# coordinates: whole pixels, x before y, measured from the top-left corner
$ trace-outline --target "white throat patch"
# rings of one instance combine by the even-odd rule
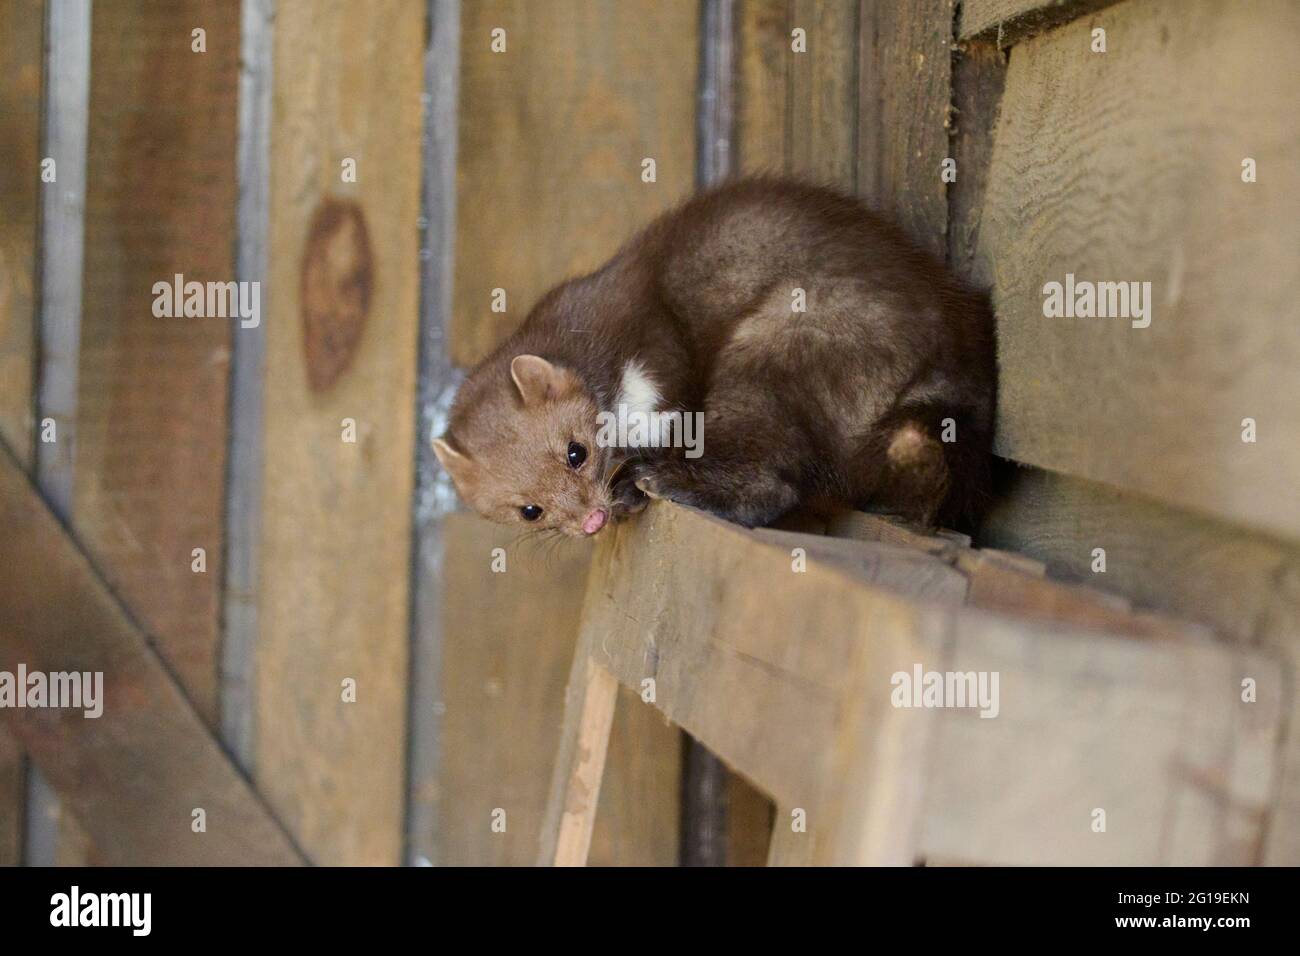
[[[621,380],[620,391],[615,404],[615,412],[619,411],[619,406],[625,406],[624,413],[630,416],[634,413],[648,417],[657,410],[661,400],[661,395],[656,384],[649,376],[639,361],[632,360],[625,365]],[[631,447],[639,447],[643,443],[637,442]]]

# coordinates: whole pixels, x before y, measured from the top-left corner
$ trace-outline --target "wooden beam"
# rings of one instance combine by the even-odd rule
[[[234,277],[235,154],[239,55],[239,11],[236,5],[209,5],[197,0],[96,6],[92,23],[90,115],[86,190],[84,303],[77,407],[77,460],[71,522],[80,540],[135,616],[147,628],[209,722],[216,721],[220,585],[222,579],[227,400],[231,334],[238,318],[158,318],[153,311],[153,284],[183,273],[186,281],[231,281]],[[206,30],[206,53],[191,52],[191,30]],[[206,571],[192,571],[196,547],[205,551]]]
[[[264,465],[254,767],[259,787],[314,863],[392,865],[402,860],[408,671],[411,502],[419,287],[419,213],[423,56],[427,5],[419,0],[388,0],[379,4],[281,4],[276,16],[268,288],[266,326],[267,379],[264,391]]]
[[[1300,497],[1294,493],[1300,469],[1300,283],[1291,251],[1300,246],[1300,218],[1293,214],[1300,174],[1293,159],[1300,147],[1291,76],[1266,65],[1289,62],[1300,39],[1300,7],[1292,3],[1223,4],[1207,0],[1152,0],[1117,5],[1017,45],[1009,66],[979,232],[980,271],[991,277],[997,314],[1000,371],[997,451],[1007,458],[1145,495],[1156,500],[1295,539],[1300,535]],[[1133,327],[1145,319],[1045,317],[1046,282],[1067,283],[1067,275],[1086,282],[1149,282],[1149,327]],[[1093,26],[1107,29],[1107,53],[1091,52]],[[1258,182],[1242,182],[1246,159],[1256,162]],[[1256,441],[1243,441],[1246,418],[1255,422]]]
[[[519,532],[462,512],[445,517],[442,536],[449,559],[443,567],[440,631],[446,635],[438,698],[441,734],[440,773],[437,782],[437,864],[456,866],[515,866],[535,863],[564,714],[564,694],[574,655],[592,550],[590,541],[541,544],[519,537]],[[677,861],[680,734],[630,690],[622,690],[615,713],[604,783],[592,834],[590,860],[594,865],[671,865]],[[505,811],[506,830],[493,830],[493,813]]]
[[[456,364],[471,366],[517,326],[540,295],[561,280],[598,267],[636,230],[692,191],[695,171],[695,102],[698,54],[698,11],[695,4],[629,0],[615,4],[597,0],[560,4],[507,0],[478,0],[464,6],[458,172],[457,265],[450,348]],[[655,159],[656,182],[642,182],[642,160]],[[494,288],[506,291],[506,312],[492,312]],[[491,51],[494,29],[505,30],[505,53]]]
[[[1209,624],[1221,638],[1243,647],[1262,647],[1293,663],[1300,654],[1300,547],[1079,479],[1016,467],[984,524],[984,539],[991,544],[1023,551],[1047,562],[1052,575],[1074,583],[1101,584],[1143,606]],[[1300,704],[1288,681],[1266,689],[1261,682],[1259,694],[1279,697],[1289,716],[1286,737],[1281,745],[1278,802],[1270,820],[1260,861],[1272,865],[1295,865],[1300,862]],[[1105,565],[1097,564],[1097,548],[1102,549]]]
[[[1116,0],[962,0],[959,11],[958,39],[966,40],[979,36],[991,39],[997,46],[1005,48],[1028,37],[1099,10],[1116,2]]]
[[[860,13],[858,157],[857,187],[859,195],[892,216],[917,243],[940,257],[945,254],[947,218],[946,188],[942,178],[942,161],[950,154],[948,145],[954,0],[921,0],[910,5],[864,0]]]
[[[739,37],[737,152],[742,170],[747,173],[768,172],[791,174],[854,192],[858,175],[859,11],[857,0],[745,0],[740,4]],[[802,31],[799,52],[794,49],[794,30]]]
[[[0,455],[0,596],[0,670],[14,674],[21,663],[29,673],[86,672],[103,674],[103,716],[87,719],[80,710],[0,707],[7,729],[19,738],[93,842],[96,860],[107,865],[291,865],[301,860],[292,843],[221,749],[195,708],[152,646],[152,638],[138,628],[6,450]],[[205,811],[206,832],[194,832],[194,810]]]
[[[541,4],[518,0],[477,0],[462,6],[454,302],[446,343],[449,356],[457,364],[470,364],[500,342],[548,287],[609,257],[630,233],[691,191],[696,171],[696,96],[700,11],[695,5],[587,0],[573,4]],[[545,563],[512,542],[518,533],[458,514],[442,521],[442,697],[437,862],[453,864],[527,864],[535,861],[590,552],[588,547],[561,548]],[[654,864],[676,862],[680,754],[677,733],[628,692],[615,713],[605,790],[592,835],[591,861]],[[491,551],[498,546],[507,551],[509,572],[491,573]],[[507,832],[492,833],[489,813],[498,806],[507,810]],[[507,312],[490,311],[493,288],[507,290]],[[656,182],[641,182],[641,159],[656,159]],[[492,30],[505,30],[505,52],[492,52]],[[445,415],[449,387],[434,410]]]
[[[1174,641],[1131,640],[1074,627],[913,600],[813,560],[801,573],[783,548],[698,512],[655,502],[637,522],[618,527],[596,550],[581,634],[594,662],[631,688],[653,678],[658,708],[776,798],[781,807],[807,810],[815,862],[909,862],[926,856],[996,862],[1246,863],[1258,849],[1275,782],[1273,751],[1279,740],[1282,669],[1267,654],[1243,654],[1199,638],[1195,630]],[[966,709],[898,708],[891,703],[894,674],[925,670],[1001,675],[996,717],[982,720]],[[1257,679],[1259,704],[1242,702],[1241,679]],[[1108,829],[1091,841],[1093,812],[1107,810]]]
[[[801,29],[806,32],[807,52],[793,53],[789,29],[783,39],[789,65],[788,136],[787,171],[852,192],[855,191],[858,168],[858,44],[859,4],[853,0],[792,0],[790,30]]]

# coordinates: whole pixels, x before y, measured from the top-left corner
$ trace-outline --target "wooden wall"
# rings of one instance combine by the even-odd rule
[[[1040,556],[1061,573],[1092,579],[1140,600],[1206,620],[1226,639],[1270,647],[1294,665],[1300,646],[1300,597],[1295,588],[1299,534],[1300,339],[1293,250],[1300,244],[1298,209],[1300,129],[1294,119],[1294,47],[1300,40],[1300,10],[1288,3],[1237,4],[1128,0],[1043,29],[1021,29],[1006,66],[1001,107],[994,124],[986,187],[975,230],[973,272],[991,285],[999,323],[1001,386],[997,448],[1002,456],[1045,469],[1011,476],[987,533],[990,540]],[[1151,281],[1153,312],[1147,329],[1121,319],[1047,319],[1042,313],[1042,285],[1071,272],[1082,278]],[[1260,860],[1293,864],[1300,860],[1300,706],[1292,687],[1270,687],[1292,711],[1277,808]],[[1093,548],[1106,549],[1105,576],[1093,572]],[[1258,441],[1242,441],[1244,418],[1257,421]],[[1242,181],[1245,158],[1257,162],[1258,182]],[[1096,29],[1105,29],[1107,52],[1091,52]]]
[[[996,451],[1009,463],[983,541],[1043,558],[1052,570],[1209,623],[1224,639],[1273,650],[1294,669],[1300,642],[1300,342],[1293,249],[1300,245],[1293,53],[1300,36],[1300,8],[1283,0],[1233,5],[1204,0],[918,0],[736,0],[736,151],[740,169],[791,172],[852,190],[899,219],[916,241],[989,290],[997,310],[1002,381]],[[300,847],[317,863],[397,863],[403,855],[412,509],[419,289],[418,227],[426,3],[386,0],[381,6],[285,0],[274,23],[269,268],[262,293],[267,363],[253,763],[257,786]],[[142,0],[94,7],[72,533],[210,726],[217,719],[229,359],[237,322],[153,318],[150,286],[178,272],[199,281],[234,277],[239,5]],[[694,189],[700,7],[692,0],[474,1],[462,5],[454,282],[446,351],[464,369],[513,329],[547,286],[601,263],[635,228]],[[532,863],[589,555],[579,546],[540,555],[471,516],[446,521],[437,863]],[[37,314],[42,2],[0,0],[0,434],[22,467],[32,464]],[[680,739],[628,694],[620,702],[592,861],[666,863],[676,860]],[[1044,317],[1043,283],[1079,279],[1152,282],[1152,323]],[[1277,806],[1258,860],[1300,863],[1300,694],[1276,685],[1259,688],[1292,709]],[[0,737],[0,864],[19,859],[23,761],[15,745]],[[760,805],[739,797],[747,835],[766,824]],[[64,860],[96,858],[70,824]],[[206,29],[206,53],[190,51],[193,28]],[[508,571],[492,571],[493,548],[505,548]],[[206,550],[206,573],[189,570],[196,547]],[[644,159],[655,159],[656,182],[642,181]],[[506,810],[506,832],[491,829],[496,808]]]
[[[1269,646],[1294,664],[1300,645],[1300,599],[1294,587],[1300,539],[1300,400],[1295,371],[1300,365],[1294,249],[1300,246],[1294,68],[1300,13],[1293,3],[983,0],[919,2],[740,0],[739,155],[743,169],[789,171],[849,188],[899,219],[914,238],[992,294],[997,311],[1002,379],[997,452],[1012,463],[985,536],[990,543],[1040,556],[1056,571],[1207,622],[1226,639]],[[1042,312],[1044,282],[1064,280],[1067,271],[1082,279],[1151,281],[1155,310],[1151,327],[1139,330],[1123,319],[1047,319]],[[1278,811],[1260,860],[1300,862],[1300,733],[1289,738]],[[1106,547],[1110,561],[1104,577],[1091,571],[1095,547]],[[1242,418],[1257,421],[1258,441],[1242,442]],[[1242,182],[1242,160],[1256,161],[1258,182]],[[806,30],[807,53],[791,50],[794,29]],[[1106,53],[1092,52],[1093,30],[1106,30]],[[956,182],[943,182],[940,164],[956,159]],[[1298,699],[1289,687],[1271,687],[1294,709]]]
[[[694,183],[697,13],[694,3],[584,1],[563,5],[493,0],[463,5],[454,302],[447,346],[456,364],[470,366],[522,320],[537,298],[553,284],[598,266],[640,225],[691,192]],[[448,527],[444,561],[448,576],[442,633],[444,702],[438,862],[447,864],[534,863],[590,550],[578,543],[543,560],[515,541],[516,534],[460,515]],[[608,788],[603,791],[593,862],[662,864],[676,861],[679,736],[629,694],[620,703]],[[509,570],[501,575],[490,571],[493,547],[505,548]],[[506,312],[491,312],[492,289],[506,290]],[[506,833],[493,833],[491,810],[506,810]],[[642,182],[642,159],[655,159],[656,181]],[[492,33],[505,30],[505,52],[492,52]]]
[[[33,460],[33,406],[36,363],[36,329],[37,261],[43,43],[43,0],[0,0],[0,211],[0,358],[0,437],[22,467],[29,468]],[[8,734],[0,730],[0,866],[17,864],[21,859],[25,769],[21,748]]]
[[[418,232],[425,6],[420,0],[388,0],[382,4],[292,3],[279,5],[275,26],[266,342],[264,461],[254,777],[271,806],[313,861],[323,864],[375,865],[400,863],[403,837],[411,502],[419,283]],[[355,183],[345,177],[347,159],[355,161]],[[345,699],[345,681],[354,681],[355,701]]]

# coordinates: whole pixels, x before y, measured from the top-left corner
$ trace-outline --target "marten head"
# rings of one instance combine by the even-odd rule
[[[535,355],[516,355],[509,363],[507,381],[504,364],[492,363],[477,370],[458,394],[447,433],[433,443],[435,452],[452,479],[461,498],[478,513],[493,521],[556,531],[575,536],[594,535],[606,525],[614,512],[613,495],[609,483],[621,462],[614,449],[597,447],[599,408],[596,399],[575,373]]]

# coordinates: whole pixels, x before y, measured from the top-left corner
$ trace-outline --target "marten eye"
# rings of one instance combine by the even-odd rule
[[[587,450],[585,446],[575,441],[571,441],[568,446],[567,455],[567,460],[570,467],[575,470],[581,467],[587,457]]]
[[[520,508],[521,514],[526,521],[535,521],[542,516],[543,510],[540,506],[530,504]]]

